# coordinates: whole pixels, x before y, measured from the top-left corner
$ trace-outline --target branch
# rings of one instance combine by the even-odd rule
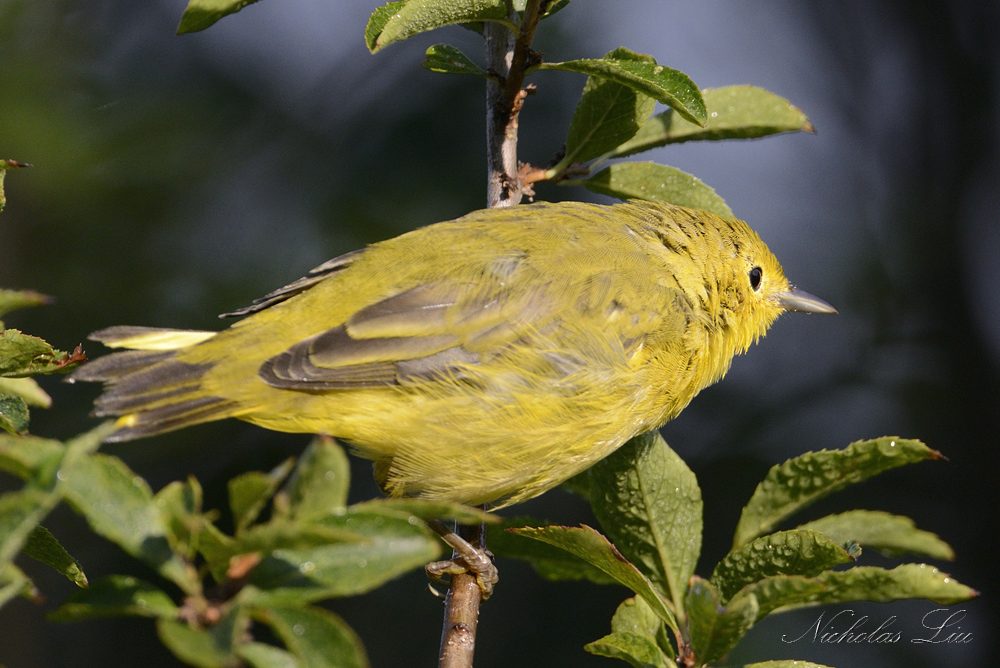
[[[512,33],[505,24],[490,22],[484,26],[487,50],[487,70],[497,76],[487,82],[487,156],[488,168],[487,205],[491,208],[512,206],[520,203],[522,194],[518,174],[517,149],[518,117],[524,98],[522,87],[527,70],[537,61],[537,56],[530,47],[541,16],[541,0],[528,0],[517,34]],[[509,3],[507,12],[512,23],[516,22],[516,13]]]
[[[445,614],[442,632],[439,660],[439,668],[472,668],[479,609],[482,593],[475,575],[471,573],[452,574],[449,591],[445,603]],[[459,535],[475,547],[481,549],[485,548],[486,529],[484,524],[473,526],[459,525],[458,530]]]

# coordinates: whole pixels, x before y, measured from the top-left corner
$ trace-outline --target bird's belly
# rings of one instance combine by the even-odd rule
[[[614,387],[590,388],[574,392],[556,393],[549,391],[498,394],[461,392],[408,391],[404,388],[386,388],[318,394],[299,394],[298,406],[266,415],[247,414],[242,418],[273,430],[331,434],[349,443],[358,455],[375,460],[380,484],[390,496],[413,496],[472,504],[498,502],[503,505],[528,499],[553,487],[605,457],[631,437],[654,426],[659,412],[639,386],[623,382]]]

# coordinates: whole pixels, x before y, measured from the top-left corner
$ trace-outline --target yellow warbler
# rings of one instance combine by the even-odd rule
[[[123,441],[229,416],[286,432],[325,433],[348,441],[359,455],[375,460],[375,476],[389,495],[506,505],[537,496],[608,455],[628,439],[674,418],[700,390],[723,377],[734,356],[762,336],[782,311],[836,312],[829,304],[791,287],[774,255],[744,222],[671,205],[635,202],[610,206],[577,203],[537,204],[482,211],[417,230],[336,258],[232,315],[249,316],[220,333],[116,326],[91,335],[107,345],[131,350],[101,358],[77,370],[73,379],[107,382],[95,414],[121,416],[110,441]]]

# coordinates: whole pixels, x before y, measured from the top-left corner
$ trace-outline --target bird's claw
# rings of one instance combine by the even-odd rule
[[[487,600],[492,594],[495,585],[499,579],[498,572],[488,552],[469,546],[473,552],[456,554],[454,559],[433,562],[426,565],[425,572],[431,581],[444,585],[450,584],[444,576],[469,573],[474,575],[482,594],[482,600]]]

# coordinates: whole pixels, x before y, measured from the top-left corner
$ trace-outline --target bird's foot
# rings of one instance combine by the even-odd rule
[[[493,555],[486,550],[474,546],[456,533],[448,529],[438,522],[432,522],[431,526],[439,533],[443,541],[454,549],[453,559],[429,563],[425,568],[426,575],[431,581],[444,585],[451,584],[444,576],[469,573],[475,576],[482,594],[482,600],[488,599],[492,594],[495,585],[499,579],[498,572],[492,560]]]
[[[480,550],[478,555],[472,559],[473,565],[463,557],[456,557],[455,559],[433,562],[426,565],[425,570],[428,578],[432,581],[446,586],[450,584],[449,580],[444,576],[470,573],[475,575],[477,583],[482,593],[482,600],[487,600],[492,594],[495,585],[499,579],[497,569],[484,551]]]

